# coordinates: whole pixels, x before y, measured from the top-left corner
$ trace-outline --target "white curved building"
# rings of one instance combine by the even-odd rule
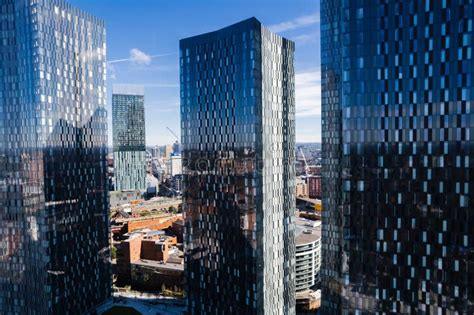
[[[321,262],[321,247],[320,243],[321,235],[321,221],[314,221],[298,217],[296,220],[296,228],[295,232],[296,238],[295,242],[296,244],[296,292],[298,293],[308,290],[318,282]]]

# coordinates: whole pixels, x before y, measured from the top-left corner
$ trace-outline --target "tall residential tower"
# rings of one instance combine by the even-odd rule
[[[144,98],[144,90],[143,86],[126,85],[114,85],[112,99],[114,164],[115,190],[146,190],[146,158],[145,135]]]
[[[294,72],[293,65],[294,43],[270,32],[255,17],[217,31],[181,40],[180,45],[181,81],[181,105],[184,182],[183,208],[185,212],[185,256],[188,309],[189,314],[294,314],[295,295],[294,280],[295,253],[293,217],[295,205],[294,176],[295,145],[294,122]]]
[[[474,98],[473,29],[474,5],[472,1],[456,0],[351,1],[323,0],[321,6],[323,161],[323,223],[322,308],[324,314],[474,314]]]
[[[106,94],[106,58],[105,29],[102,21],[69,5],[64,0],[5,0],[0,2],[0,254],[0,314],[70,314],[87,313],[111,295],[111,271],[108,257],[108,194],[106,174],[107,135]]]

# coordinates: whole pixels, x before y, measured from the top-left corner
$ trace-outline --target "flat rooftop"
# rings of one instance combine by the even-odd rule
[[[131,263],[132,265],[136,265],[149,267],[153,267],[158,269],[171,270],[180,271],[184,271],[184,264],[167,263],[163,263],[163,261],[148,260],[144,259],[140,259]]]
[[[311,220],[299,217],[296,217],[295,226],[295,240],[296,246],[300,246],[320,240],[321,236],[321,221],[316,220]]]
[[[142,85],[122,84],[114,84],[112,88],[112,94],[119,95],[143,96],[144,94],[144,86]]]

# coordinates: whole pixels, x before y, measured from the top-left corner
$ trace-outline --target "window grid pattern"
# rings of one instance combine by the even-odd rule
[[[113,143],[114,151],[114,168],[115,190],[146,190],[146,164],[145,133],[144,100],[144,95],[136,95],[128,93],[123,95],[114,91],[112,98]],[[128,87],[114,86],[114,90],[126,89]]]
[[[342,142],[341,79],[342,55],[341,38],[341,1],[329,0],[321,0],[321,64],[322,144],[322,201],[323,205],[322,220],[321,249],[322,253],[321,274],[322,291],[321,312],[325,314],[340,314],[342,286],[341,274],[343,266],[347,269],[347,265],[343,264],[342,243],[342,217],[341,213],[342,191],[341,169],[342,161]]]
[[[473,314],[474,291],[472,285],[474,279],[473,262],[474,241],[472,196],[474,147],[473,82],[472,44],[474,7],[471,1],[444,0],[404,1],[379,0],[369,5],[356,2],[343,2],[341,9],[341,49],[339,57],[342,63],[342,81],[339,87],[344,95],[341,102],[342,116],[342,218],[341,293],[343,313],[374,313]]]
[[[321,256],[320,240],[306,243],[300,245],[296,245],[296,263],[295,274],[296,278],[295,285],[296,285],[295,292],[303,292],[309,289],[319,281],[319,277],[321,260],[320,254]]]
[[[181,104],[183,156],[183,209],[185,213],[185,257],[188,310],[190,314],[294,314],[294,285],[287,285],[294,280],[294,228],[290,218],[294,210],[294,96],[293,43],[270,33],[255,19],[249,19],[219,31],[181,40]]]
[[[110,296],[111,276],[110,266],[105,256],[108,248],[108,208],[106,175],[107,129],[105,77],[105,30],[102,22],[58,0],[7,0],[0,3],[2,32],[0,32],[0,240],[0,314],[46,314],[85,313]]]

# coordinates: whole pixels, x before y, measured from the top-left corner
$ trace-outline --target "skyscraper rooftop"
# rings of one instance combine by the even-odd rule
[[[145,92],[144,91],[144,87],[143,85],[123,84],[115,84],[114,83],[112,92],[113,94],[126,95],[139,95],[144,96]]]

